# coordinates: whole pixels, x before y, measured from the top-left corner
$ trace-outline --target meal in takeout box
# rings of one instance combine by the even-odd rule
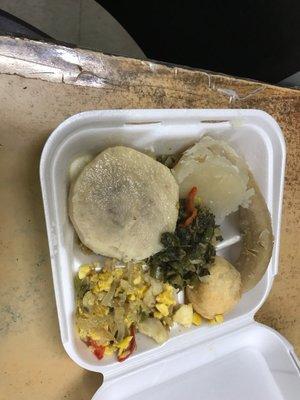
[[[116,356],[119,361],[125,361],[135,350],[137,332],[149,336],[159,344],[167,341],[172,327],[177,324],[185,329],[207,323],[213,324],[220,323],[237,304],[243,293],[251,289],[259,282],[267,268],[272,254],[273,240],[270,215],[263,197],[246,163],[225,141],[205,136],[181,154],[163,155],[156,158],[131,148],[122,146],[108,147],[84,166],[72,183],[69,194],[69,215],[82,247],[102,256],[99,261],[81,265],[75,277],[76,305],[76,327],[79,336],[99,359],[105,356]],[[240,254],[233,263],[216,253],[216,246],[222,242],[222,230],[220,226],[226,217],[235,212],[242,240]],[[184,293],[184,304],[179,299],[178,293]]]

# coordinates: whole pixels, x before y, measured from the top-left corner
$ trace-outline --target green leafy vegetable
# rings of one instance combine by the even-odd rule
[[[221,240],[218,227],[215,223],[214,215],[204,206],[196,206],[197,211],[197,215],[188,226],[183,226],[186,219],[186,206],[184,200],[180,201],[179,215],[176,229],[174,233],[167,232],[162,234],[161,238],[161,242],[164,247],[163,250],[149,258],[147,262],[150,268],[150,272],[153,277],[157,278],[169,283],[180,290],[187,286],[193,286],[199,279],[199,277],[209,274],[209,266],[213,263],[215,255],[215,250],[214,243]]]
[[[85,293],[89,290],[89,283],[87,279],[86,278],[81,280],[81,278],[80,280],[77,274],[76,275],[74,278],[74,282],[75,292],[77,298],[81,299],[83,298]]]
[[[176,165],[178,161],[181,156],[181,153],[177,154],[172,154],[170,155],[166,154],[160,155],[156,157],[156,160],[171,169]]]

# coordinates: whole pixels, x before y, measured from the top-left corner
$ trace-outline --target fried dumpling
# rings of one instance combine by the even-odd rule
[[[227,260],[222,257],[216,256],[214,264],[209,269],[210,275],[201,277],[199,282],[194,288],[187,287],[186,292],[188,301],[191,302],[195,311],[205,318],[212,319],[217,315],[227,313],[233,309],[240,299],[241,295],[241,277],[239,272]]]

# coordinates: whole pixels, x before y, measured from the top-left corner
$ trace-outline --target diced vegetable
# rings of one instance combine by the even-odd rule
[[[158,303],[162,303],[168,306],[170,306],[176,304],[176,302],[174,294],[174,288],[171,286],[165,283],[163,292],[161,292],[158,296],[157,294],[156,300]]]
[[[186,211],[186,219],[182,224],[183,227],[186,227],[191,224],[197,215],[197,210],[195,206],[195,199],[197,192],[197,187],[193,187],[188,194],[186,201],[185,207]]]
[[[121,362],[125,361],[134,351],[136,349],[135,330],[134,326],[132,326],[130,330],[131,335],[130,338],[131,338],[129,343],[127,349],[120,354],[118,354],[118,361]]]
[[[158,343],[160,344],[166,341],[169,337],[169,333],[167,329],[164,326],[161,321],[155,318],[148,318],[144,321],[139,323],[138,327],[140,332],[152,338]]]
[[[83,306],[87,308],[88,308],[94,305],[95,301],[95,296],[91,291],[87,291],[84,295],[82,301]]]
[[[209,321],[211,325],[219,324],[224,322],[224,318],[222,314],[219,314],[217,315],[212,319],[210,320]]]
[[[90,273],[91,269],[91,265],[87,264],[82,265],[79,269],[78,274],[79,279],[83,279]]]
[[[156,304],[157,311],[158,310],[161,314],[163,316],[168,316],[169,314],[169,310],[168,306],[164,304],[158,304],[160,303]]]
[[[103,358],[105,351],[105,347],[101,345],[97,344],[97,342],[89,338],[86,343],[91,349],[96,357],[100,360]]]
[[[174,322],[175,322],[187,328],[191,326],[193,321],[193,309],[191,304],[186,305],[184,304],[179,307],[179,308],[175,313],[173,317]]]
[[[201,325],[202,321],[202,320],[201,316],[198,313],[194,312],[193,315],[192,323],[197,326]]]
[[[131,332],[134,326],[150,318],[158,321],[161,328],[161,334],[150,333],[155,336],[164,337],[168,336],[168,329],[173,323],[172,318],[173,308],[176,303],[175,290],[171,285],[163,283],[150,276],[149,272],[143,270],[142,265],[130,263],[127,267],[111,267],[110,263],[105,263],[106,267],[97,272],[93,264],[83,279],[75,278],[77,311],[76,316],[76,324],[80,338],[94,348],[96,345],[105,347],[104,354],[102,347],[94,352],[97,357],[118,352],[119,361],[124,361],[135,349],[135,340]]]

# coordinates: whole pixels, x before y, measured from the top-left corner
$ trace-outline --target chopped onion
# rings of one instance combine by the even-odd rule
[[[123,339],[125,333],[124,314],[124,308],[122,307],[116,307],[114,311],[115,321],[117,328],[118,333],[117,334],[117,341],[119,341]]]
[[[105,306],[111,306],[111,305],[114,295],[116,289],[117,283],[118,282],[114,281],[111,286],[108,292],[104,297],[101,302],[102,305]]]

